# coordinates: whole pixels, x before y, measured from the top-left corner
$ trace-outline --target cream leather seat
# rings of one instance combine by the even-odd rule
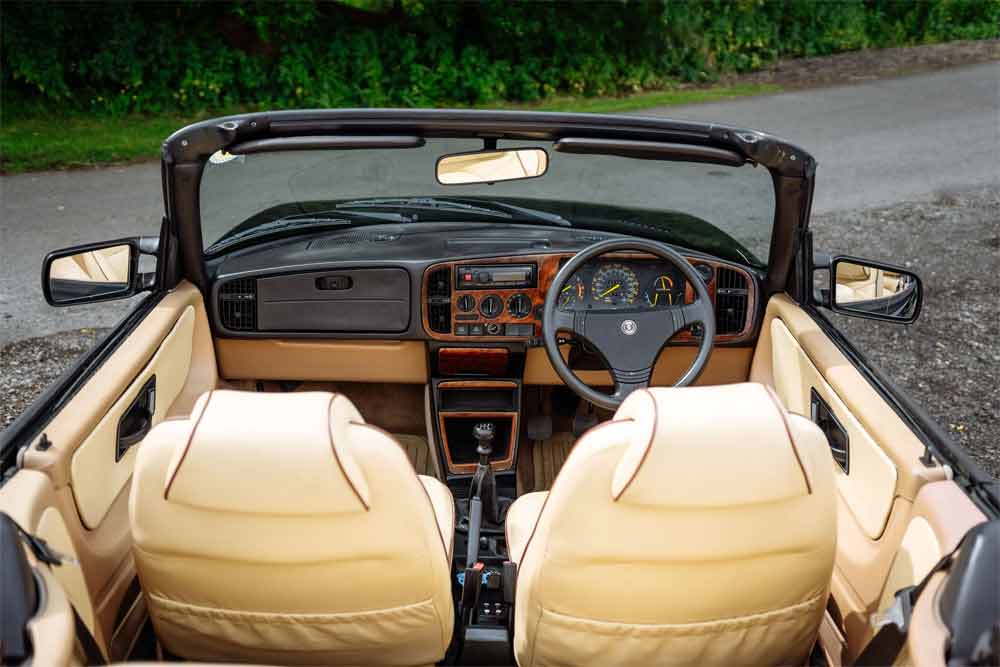
[[[834,558],[836,534],[833,463],[825,437],[808,419],[786,413],[771,390],[756,383],[710,387],[652,389],[631,394],[611,421],[589,430],[576,444],[549,493],[530,493],[516,500],[507,514],[507,535],[512,559],[519,561],[513,646],[519,667],[556,665],[803,664],[815,639],[827,599]]]
[[[431,664],[443,658],[452,636],[454,613],[451,595],[450,564],[455,508],[449,490],[435,479],[417,476],[404,452],[388,434],[367,424],[346,397],[327,393],[260,394],[220,390],[201,396],[188,419],[163,421],[145,438],[137,457],[129,507],[137,569],[159,640],[172,654],[191,659],[289,664],[412,665]]]

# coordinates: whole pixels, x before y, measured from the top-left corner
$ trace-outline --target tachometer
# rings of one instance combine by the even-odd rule
[[[595,274],[592,281],[592,296],[595,301],[611,305],[634,304],[638,296],[640,288],[638,278],[633,270],[622,264],[605,264]]]
[[[568,308],[578,301],[583,299],[586,289],[582,279],[575,275],[562,289],[559,298],[558,304],[560,308]]]

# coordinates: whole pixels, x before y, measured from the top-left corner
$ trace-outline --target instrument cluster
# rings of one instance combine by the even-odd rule
[[[558,307],[563,310],[616,310],[663,309],[684,304],[686,281],[681,271],[670,263],[653,260],[645,261],[610,261],[598,260],[582,266],[562,288],[559,296]]]

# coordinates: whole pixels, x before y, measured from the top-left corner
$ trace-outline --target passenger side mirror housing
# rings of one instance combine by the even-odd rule
[[[158,237],[135,237],[118,240],[73,246],[51,252],[43,259],[42,274],[42,288],[45,299],[51,305],[57,307],[129,298],[138,292],[151,289],[155,283],[155,273],[140,273],[139,268],[140,255],[157,255],[159,241]]]
[[[849,256],[835,256],[825,262],[819,262],[815,269],[829,268],[829,288],[819,290],[816,299],[823,305],[838,313],[851,316],[908,324],[917,320],[922,304],[922,283],[916,274],[902,267]]]

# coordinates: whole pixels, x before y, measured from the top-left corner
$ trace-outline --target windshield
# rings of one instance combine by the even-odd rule
[[[322,216],[342,225],[374,224],[393,214],[401,223],[466,219],[561,224],[662,238],[714,253],[727,243],[732,246],[729,253],[753,264],[766,265],[776,200],[768,169],[747,164],[740,167],[555,152],[547,142],[500,141],[497,148],[531,146],[548,151],[547,171],[540,177],[502,182],[442,186],[436,178],[435,165],[442,155],[481,150],[484,142],[478,139],[428,139],[423,147],[275,152],[236,156],[216,154],[206,165],[200,186],[201,224],[205,249],[235,234],[246,236],[259,226],[311,222]]]

